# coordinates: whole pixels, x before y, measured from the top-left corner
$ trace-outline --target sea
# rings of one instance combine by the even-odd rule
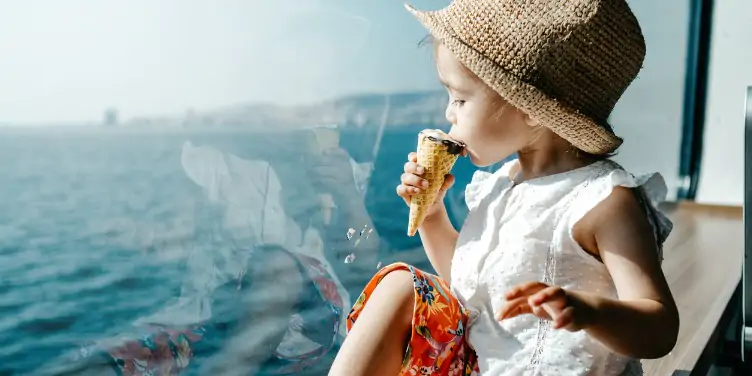
[[[246,161],[268,161],[273,166],[286,195],[281,199],[311,204],[320,193],[331,189],[339,225],[322,238],[338,245],[351,236],[359,237],[364,220],[377,231],[379,245],[354,252],[350,249],[327,251],[328,259],[353,300],[379,265],[403,259],[429,267],[418,237],[406,236],[408,208],[395,193],[408,153],[416,148],[417,134],[425,126],[417,125],[394,128],[386,127],[377,148],[378,131],[374,129],[342,129],[340,137],[341,156],[349,156],[355,163],[372,167],[361,190],[347,185],[354,180],[344,157],[327,170],[310,166],[319,157],[309,146],[311,131],[261,131],[238,128],[160,128],[76,127],[0,128],[0,288],[0,375],[41,375],[83,344],[116,335],[132,326],[133,322],[158,310],[181,293],[181,287],[190,276],[181,247],[188,245],[212,252],[213,246],[196,233],[223,220],[221,209],[213,215],[195,215],[197,206],[209,205],[212,195],[185,169],[185,145]],[[450,218],[459,227],[466,216],[463,190],[476,168],[461,158],[453,169],[457,182],[447,195]],[[289,204],[297,223],[304,223],[311,210],[296,210]],[[347,227],[348,210],[357,211],[358,222]],[[242,190],[235,193],[240,201],[245,194]],[[200,169],[198,175],[211,173]],[[356,231],[348,236],[349,227]]]

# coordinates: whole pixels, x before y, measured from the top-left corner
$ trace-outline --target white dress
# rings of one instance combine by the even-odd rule
[[[516,284],[534,281],[540,281],[570,289],[594,293],[613,298],[618,297],[614,284],[605,266],[581,248],[572,236],[572,226],[590,210],[607,197],[615,186],[636,187],[654,230],[659,253],[656,257],[662,258],[661,246],[672,229],[671,222],[651,204],[665,199],[666,191],[665,183],[659,174],[635,177],[613,162],[606,160],[570,171],[513,184],[508,173],[517,160],[506,163],[497,173],[476,172],[465,193],[469,213],[460,234],[451,269],[451,289],[470,312],[468,341],[478,354],[481,375],[554,375],[559,376],[592,375],[642,375],[641,362],[614,353],[583,331],[574,333],[550,328],[548,321],[525,315],[499,322],[495,318],[504,302],[503,293]]]

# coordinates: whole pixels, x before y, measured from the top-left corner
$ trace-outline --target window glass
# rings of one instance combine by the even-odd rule
[[[668,199],[675,199],[677,191],[680,186],[679,173],[680,148],[682,135],[686,58],[689,30],[690,0],[659,2],[644,0],[629,0],[628,2],[641,25],[647,49],[643,68],[637,78],[627,90],[617,104],[610,119],[616,133],[625,140],[614,159],[635,174],[657,172],[662,173],[668,188]]]
[[[752,50],[739,46],[746,46],[748,40],[752,39],[752,26],[744,15],[752,13],[752,3],[743,1],[714,2],[713,9],[708,71],[707,104],[703,140],[702,161],[696,201],[706,204],[739,206],[743,204],[746,190],[744,180],[745,160],[745,137],[742,116],[746,111],[746,100],[747,87],[752,84],[752,73],[747,62],[752,60]]]
[[[447,129],[444,111],[448,98],[437,79],[430,46],[417,46],[427,33],[395,0],[344,2],[331,0],[293,1],[148,1],[111,2],[38,0],[3,2],[0,8],[0,154],[2,158],[0,219],[0,373],[32,374],[48,370],[81,373],[79,368],[150,367],[147,358],[200,374],[219,374],[223,366],[295,374],[303,368],[324,374],[344,334],[345,316],[362,288],[379,266],[401,259],[430,270],[418,237],[406,236],[408,209],[395,193],[407,154],[415,149],[418,132],[426,127]],[[619,104],[611,120],[626,142],[617,159],[633,170],[660,170],[671,183],[677,172],[686,29],[687,1],[667,5],[635,0],[631,2],[643,25],[649,49],[644,71]],[[458,181],[446,197],[451,220],[459,229],[465,217],[464,188],[477,168],[460,158],[453,171]],[[413,1],[418,8],[440,8],[450,1]]]

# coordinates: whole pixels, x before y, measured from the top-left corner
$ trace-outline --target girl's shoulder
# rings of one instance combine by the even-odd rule
[[[657,172],[636,175],[628,171],[614,161],[605,160],[599,162],[598,173],[591,179],[585,182],[581,193],[572,203],[569,209],[569,216],[570,224],[574,225],[597,207],[604,210],[603,205],[635,205],[640,206],[640,213],[644,214],[653,229],[656,241],[659,246],[663,244],[673,228],[673,224],[659,208],[659,204],[665,201],[667,196],[667,187],[663,176]]]

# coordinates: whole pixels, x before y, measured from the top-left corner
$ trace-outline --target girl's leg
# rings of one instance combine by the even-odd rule
[[[396,263],[384,268],[368,283],[348,316],[349,333],[329,375],[421,375],[425,374],[444,375],[473,375],[477,370],[477,356],[465,340],[465,327],[468,321],[468,313],[451,293],[448,284],[438,277],[403,263]]]
[[[372,293],[359,315],[356,323],[349,332],[329,372],[329,376],[350,375],[395,375],[399,374],[403,359],[411,334],[415,292],[413,278],[410,272],[406,270],[395,270],[384,276]]]

